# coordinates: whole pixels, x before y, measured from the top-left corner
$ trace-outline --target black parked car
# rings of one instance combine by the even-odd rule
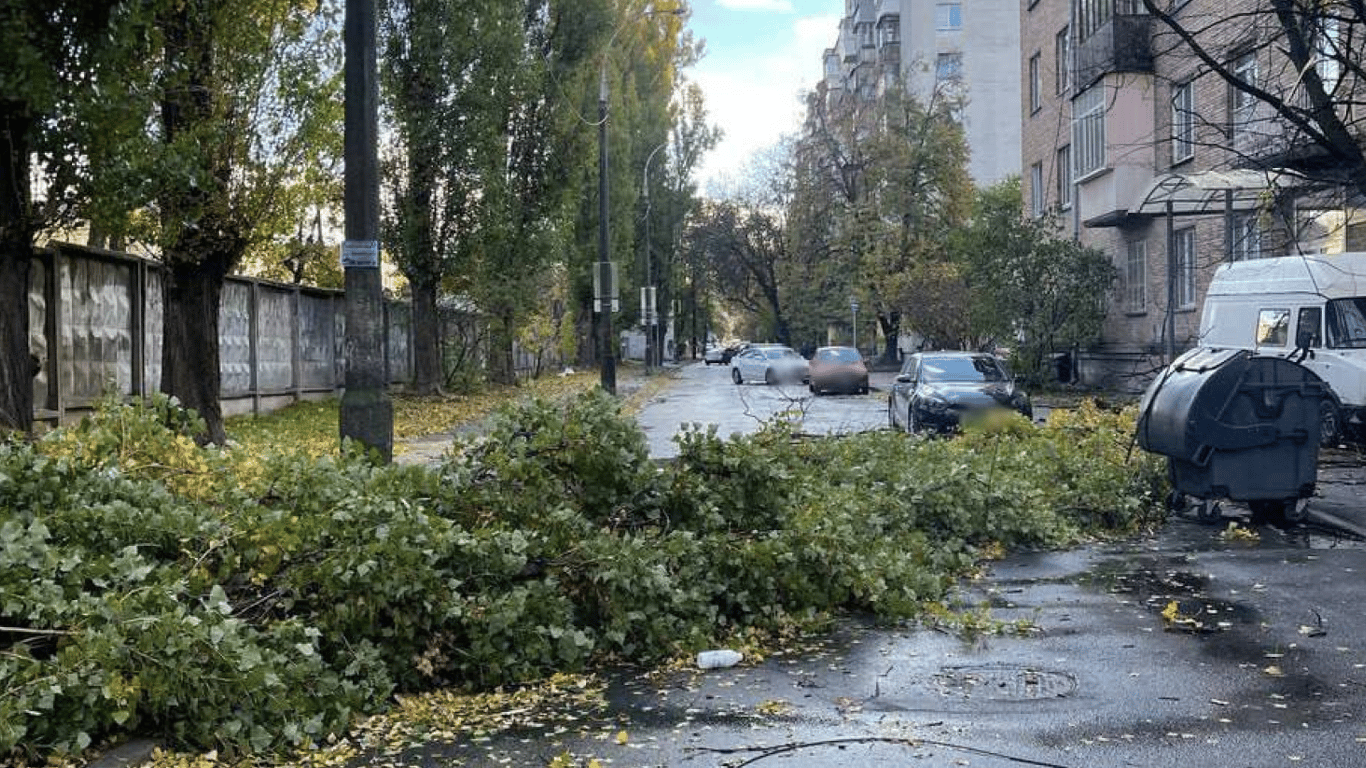
[[[891,388],[888,404],[889,421],[892,427],[915,433],[924,430],[947,432],[956,429],[965,415],[995,408],[1013,409],[1032,419],[1032,408],[1028,396],[1018,388],[1002,361],[994,355],[986,353],[941,351],[916,353],[907,357]]]

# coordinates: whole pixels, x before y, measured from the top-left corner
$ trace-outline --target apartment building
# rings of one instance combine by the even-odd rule
[[[1197,344],[1200,302],[1216,266],[1227,261],[1290,253],[1329,253],[1366,248],[1361,202],[1326,172],[1332,161],[1265,103],[1214,70],[1223,69],[1241,82],[1282,96],[1291,107],[1306,108],[1303,70],[1290,66],[1275,39],[1276,25],[1247,14],[1251,0],[1163,0],[1160,9],[1199,34],[1198,41],[1209,59],[1199,57],[1139,0],[1023,0],[1020,12],[1021,47],[1022,189],[1027,213],[1059,216],[1066,232],[1110,255],[1119,273],[1101,343],[1083,353],[1077,364],[1084,383],[1138,390],[1171,357]],[[1328,54],[1346,56],[1329,26],[1315,68],[1328,84],[1343,76]]]
[[[925,100],[939,87],[951,88],[965,98],[962,119],[971,153],[969,171],[975,182],[984,187],[1020,172],[1020,124],[1003,116],[1002,105],[1019,103],[1021,85],[1017,72],[1020,53],[1018,8],[1012,0],[847,0],[835,45],[824,52],[824,86],[827,93],[859,95],[870,98],[897,80]]]

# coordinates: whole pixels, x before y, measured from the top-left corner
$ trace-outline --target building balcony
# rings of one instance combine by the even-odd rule
[[[1075,55],[1075,71],[1078,87],[1083,89],[1106,74],[1114,72],[1129,72],[1152,73],[1154,69],[1151,37],[1152,19],[1146,15],[1133,14],[1129,15],[1116,15],[1100,26],[1084,40],[1076,44]]]

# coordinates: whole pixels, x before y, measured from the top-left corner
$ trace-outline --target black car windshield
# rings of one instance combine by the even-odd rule
[[[850,348],[831,348],[818,351],[817,358],[822,361],[845,363],[852,363],[859,362],[861,358],[858,352]]]
[[[922,380],[933,382],[992,382],[1005,380],[1004,372],[993,358],[984,356],[974,357],[930,357],[922,360],[920,376]]]
[[[1330,300],[1327,305],[1327,326],[1328,346],[1338,348],[1366,348],[1366,297],[1351,298]]]

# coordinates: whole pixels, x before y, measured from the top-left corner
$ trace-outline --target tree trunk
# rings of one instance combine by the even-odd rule
[[[514,358],[514,340],[513,333],[514,319],[511,312],[498,312],[492,321],[492,331],[490,335],[490,347],[488,373],[490,380],[495,383],[509,385],[517,383]]]
[[[888,314],[878,313],[877,318],[884,337],[884,349],[881,357],[884,362],[893,363],[898,361],[898,346],[900,331],[900,320],[899,313],[892,313]]]
[[[0,245],[0,328],[4,329],[0,343],[0,433],[11,431],[27,433],[31,429],[34,406],[33,378],[36,373],[29,343],[28,293],[31,253],[31,246],[6,238]]]
[[[439,315],[437,307],[437,283],[433,281],[409,284],[412,292],[413,352],[414,372],[412,384],[413,392],[419,395],[440,394],[443,376],[439,329]]]
[[[171,258],[162,271],[163,295],[163,338],[161,391],[179,399],[181,405],[197,412],[205,420],[206,431],[197,438],[202,442],[224,443],[226,439],[220,402],[221,374],[219,347],[219,313],[223,285],[231,259],[225,256],[206,254],[202,262],[194,263]]]
[[[31,203],[28,138],[33,120],[24,114],[23,104],[12,101],[0,101],[0,176],[5,182],[0,190],[0,431],[30,432],[34,406],[33,377],[35,373],[29,345],[28,292],[32,253],[32,234],[28,210]]]

